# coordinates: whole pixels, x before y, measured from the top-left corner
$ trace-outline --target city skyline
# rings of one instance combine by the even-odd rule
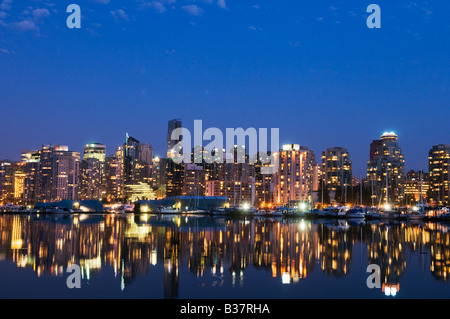
[[[403,1],[398,2],[378,1],[382,11],[382,28],[374,30],[366,28],[367,4],[328,0],[314,3],[256,1],[252,3],[180,0],[176,1],[131,1],[120,4],[114,1],[87,1],[82,4],[82,29],[70,30],[65,25],[67,16],[65,4],[36,1],[30,4],[14,1],[0,1],[0,65],[2,81],[1,96],[2,117],[8,119],[0,127],[0,139],[1,158],[16,159],[22,149],[34,149],[43,143],[68,144],[80,151],[83,145],[96,141],[109,145],[120,145],[126,132],[150,142],[158,153],[165,150],[166,119],[181,118],[187,127],[200,117],[208,127],[280,127],[281,144],[299,143],[311,148],[317,154],[329,147],[340,146],[348,149],[355,164],[354,175],[363,174],[368,152],[366,145],[385,131],[395,131],[399,136],[408,169],[426,167],[426,154],[429,146],[447,142],[450,92],[448,76],[450,44],[442,40],[448,37],[450,7],[448,3]]]
[[[357,178],[366,177],[367,173],[367,162],[371,160],[372,153],[371,144],[367,144],[364,151],[358,150],[360,151],[355,153],[366,153],[366,159],[361,162],[354,160],[355,154],[344,143],[337,145],[329,145],[323,149],[319,149],[313,145],[300,144],[298,141],[294,141],[294,143],[310,149],[320,158],[321,154],[331,148],[341,148],[348,149],[349,156],[352,163],[353,168],[355,168],[353,176]],[[42,143],[37,145],[33,148],[17,148],[21,150],[11,158],[6,157],[2,158],[0,156],[0,161],[12,161],[19,162],[21,159],[21,153],[29,151],[36,150],[43,146],[54,145],[59,145],[68,146],[71,151],[83,154],[83,150],[89,145],[96,144],[104,145],[106,150],[106,156],[114,155],[116,152],[118,147],[126,140],[128,136],[133,136],[133,134],[125,133],[121,144],[120,142],[113,146],[103,143],[102,141],[92,140],[82,145],[74,146],[67,143]],[[139,137],[140,142],[149,144],[153,151],[153,157],[163,158],[167,158],[167,142],[168,144],[167,127],[163,138],[163,143],[155,143]],[[405,154],[405,171],[414,170],[419,170],[428,171],[428,153],[431,147],[438,145],[446,145],[450,142],[444,142],[442,143],[436,143],[426,146],[421,146],[427,150],[422,156],[421,162],[424,162],[423,166],[419,167],[408,164],[409,160]],[[393,133],[397,135],[394,131],[385,131],[374,137],[369,141],[371,143],[377,140],[385,134]],[[404,144],[401,137],[399,137],[401,147],[404,154]],[[155,150],[154,144],[162,144],[161,149]],[[282,150],[282,145],[290,145],[293,143],[280,143],[280,150]],[[203,148],[208,143],[203,141]],[[248,144],[246,146],[248,152]],[[361,154],[361,158],[365,157]],[[320,164],[320,160],[316,162]]]
[[[42,145],[42,149],[28,150],[21,153],[21,161],[0,161],[0,202],[24,204],[57,202],[62,200],[77,201],[100,201],[104,203],[135,203],[141,200],[151,200],[184,196],[201,196],[225,198],[232,207],[251,206],[264,208],[282,205],[312,205],[337,204],[394,205],[398,206],[418,204],[424,201],[439,205],[448,203],[450,194],[450,144],[433,145],[428,151],[428,163],[429,173],[424,174],[423,169],[405,170],[405,158],[396,132],[386,132],[369,144],[370,153],[365,177],[354,175],[351,155],[346,148],[338,147],[328,148],[316,157],[314,151],[300,144],[285,144],[275,151],[269,149],[271,161],[266,162],[259,149],[257,157],[247,152],[256,138],[249,133],[234,133],[236,139],[247,145],[235,145],[224,153],[211,149],[199,149],[197,145],[193,147],[185,145],[184,140],[191,137],[191,133],[183,132],[182,138],[178,135],[172,140],[173,133],[179,129],[186,130],[180,119],[168,120],[167,137],[167,157],[155,156],[151,145],[126,134],[125,142],[108,153],[106,145],[97,142],[84,145],[83,153],[70,150],[67,145]],[[177,149],[179,141],[183,141],[183,158],[180,163]],[[247,142],[242,135],[249,134]],[[427,191],[423,191],[424,184]]]

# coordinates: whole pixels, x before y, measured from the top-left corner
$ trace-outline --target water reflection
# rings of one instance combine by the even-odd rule
[[[381,268],[381,281],[386,295],[399,293],[401,281],[412,255],[418,256],[424,265],[428,265],[430,273],[439,281],[447,282],[450,268],[450,239],[447,225],[436,223],[350,223],[346,221],[321,221],[270,219],[235,219],[189,216],[130,215],[124,216],[106,215],[44,216],[0,215],[0,260],[13,261],[18,268],[32,268],[36,275],[65,276],[64,270],[71,264],[81,265],[83,278],[87,280],[98,274],[102,267],[110,267],[120,280],[121,290],[125,289],[140,277],[152,271],[152,265],[163,267],[164,298],[179,298],[180,269],[187,269],[191,275],[200,278],[207,274],[214,277],[213,285],[220,287],[230,280],[233,287],[241,287],[245,281],[245,273],[250,267],[265,270],[260,276],[263,281],[267,273],[281,284],[294,284],[321,271],[329,277],[346,277],[349,273],[356,243],[361,251],[357,255],[364,258],[362,273],[368,264],[378,264]]]

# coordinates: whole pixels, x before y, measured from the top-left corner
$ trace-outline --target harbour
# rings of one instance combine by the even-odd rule
[[[448,281],[450,257],[449,223],[399,220],[369,220],[324,218],[312,219],[298,217],[222,216],[195,214],[178,215],[172,214],[76,214],[0,214],[0,285],[10,284],[11,289],[1,291],[2,297],[45,298],[140,298],[144,296],[156,299],[213,298],[284,298],[440,298],[450,295],[450,285]],[[67,267],[74,264],[81,268],[81,289],[69,289],[66,285]],[[380,266],[381,284],[379,290],[366,287],[367,267],[374,264]]]

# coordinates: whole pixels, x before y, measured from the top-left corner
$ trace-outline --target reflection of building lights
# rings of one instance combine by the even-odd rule
[[[306,228],[306,222],[305,224],[304,220],[302,220],[299,225],[299,229],[302,231],[304,231]]]
[[[290,274],[288,272],[284,272],[282,275],[282,284],[290,284]]]
[[[399,284],[383,284],[382,289],[383,293],[384,291],[385,296],[390,296],[395,297],[397,294],[399,290]]]

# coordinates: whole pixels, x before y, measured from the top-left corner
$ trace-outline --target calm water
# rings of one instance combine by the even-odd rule
[[[270,298],[450,298],[450,243],[449,224],[431,223],[363,223],[340,221],[313,221],[297,219],[233,219],[204,216],[183,216],[131,215],[124,216],[102,215],[54,216],[0,215],[0,298],[7,298],[208,298]],[[365,282],[370,274],[365,271],[369,264],[378,264],[381,268],[382,289],[369,289]],[[81,289],[69,289],[65,283],[69,275],[66,271],[69,264],[78,264],[81,268]]]

